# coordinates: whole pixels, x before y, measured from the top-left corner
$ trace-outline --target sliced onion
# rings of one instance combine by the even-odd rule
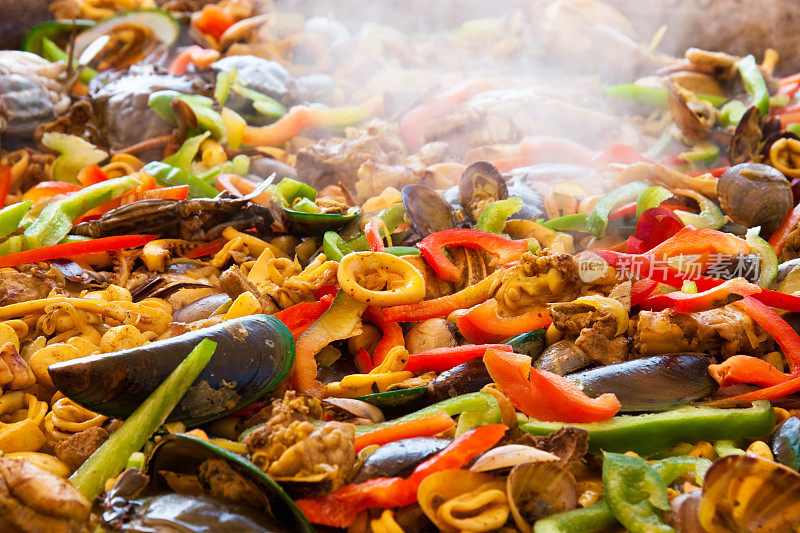
[[[482,472],[512,467],[522,464],[536,462],[561,461],[559,457],[553,454],[530,446],[522,445],[505,445],[488,451],[478,458],[471,467],[469,471],[478,472]]]

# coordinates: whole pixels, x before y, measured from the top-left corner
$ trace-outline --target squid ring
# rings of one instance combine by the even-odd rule
[[[424,277],[414,265],[403,259],[384,252],[356,252],[345,255],[340,262],[337,274],[338,281],[342,290],[354,299],[366,304],[382,307],[417,303],[423,300],[425,295],[425,284]],[[387,290],[370,290],[359,283],[356,277],[375,272],[397,276],[401,278],[396,282],[390,280]]]

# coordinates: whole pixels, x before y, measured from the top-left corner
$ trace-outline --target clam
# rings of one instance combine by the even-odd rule
[[[710,103],[699,100],[692,92],[672,82],[669,89],[669,106],[673,121],[684,135],[690,140],[697,141],[707,139],[716,120],[716,110]]]
[[[793,207],[793,197],[790,185],[784,174],[772,166],[754,163],[742,163],[731,167],[722,174],[717,183],[717,195],[724,213],[737,223],[747,227],[761,226],[762,231],[769,235],[775,231],[782,220]]]
[[[574,341],[570,340],[562,340],[551,345],[542,351],[540,356],[533,362],[533,367],[539,370],[543,370],[561,375],[571,373],[591,365],[593,362],[585,352],[575,345]]]
[[[360,483],[374,478],[385,477],[404,476],[409,474],[421,463],[447,447],[451,443],[448,439],[429,437],[415,437],[392,442],[381,446],[365,459],[359,471],[353,480],[354,483]]]
[[[519,465],[513,468],[507,479],[507,492],[511,514],[517,527],[524,533],[533,533],[533,524],[538,520],[553,514],[568,511],[577,507],[576,479],[570,473],[565,470],[556,462],[532,462]]]
[[[567,379],[580,383],[584,393],[594,398],[605,393],[614,393],[622,404],[621,412],[658,411],[674,408],[709,395],[717,389],[717,384],[708,372],[709,358],[702,354],[690,354],[670,354],[641,358],[608,365],[567,375]]]
[[[314,532],[313,528],[292,501],[278,485],[247,460],[206,441],[187,435],[167,435],[156,445],[147,461],[147,477],[132,468],[123,473],[105,497],[101,522],[115,531],[125,531],[256,532]]]
[[[455,469],[437,472],[427,477],[420,485],[417,493],[419,505],[428,518],[443,532],[450,533],[461,531],[493,531],[503,526],[508,519],[509,511],[509,502],[506,496],[504,483],[488,474]]]
[[[90,410],[118,419],[126,419],[141,403],[178,365],[200,340],[208,337],[218,343],[215,355],[171,414],[168,421],[181,421],[188,425],[194,425],[226,415],[252,403],[279,385],[291,369],[294,359],[294,342],[288,329],[279,320],[267,315],[253,315],[223,322],[217,325],[130,349],[75,359],[51,365],[48,370],[55,386],[66,396]]]
[[[492,449],[480,456],[469,469],[474,472],[483,472],[499,470],[514,467],[521,464],[545,461],[560,461],[560,457],[546,451],[530,446],[515,444],[511,444]]]
[[[733,533],[795,531],[800,527],[800,474],[783,465],[752,455],[729,455],[716,461],[706,473],[699,511],[700,522],[705,531]]]
[[[441,195],[429,187],[418,184],[413,184],[402,187],[401,196],[407,217],[417,233],[423,237],[435,232],[455,228],[455,216],[453,208],[443,200]]]
[[[467,218],[474,223],[478,220],[484,207],[494,201],[508,198],[508,188],[503,177],[494,165],[484,161],[480,161],[471,164],[465,169],[459,182],[458,191],[458,197],[459,203]]]

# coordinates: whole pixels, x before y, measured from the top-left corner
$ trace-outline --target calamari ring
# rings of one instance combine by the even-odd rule
[[[356,252],[345,255],[340,262],[337,274],[338,281],[341,289],[355,300],[371,305],[383,307],[416,303],[422,301],[425,295],[425,284],[424,277],[416,267],[404,259],[382,252]],[[363,275],[371,270],[399,276],[397,283],[390,281],[387,290],[371,290],[361,285],[357,279],[357,275]]]

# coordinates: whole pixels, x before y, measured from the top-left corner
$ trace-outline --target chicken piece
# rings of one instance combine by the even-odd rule
[[[784,247],[780,255],[781,262],[800,257],[800,221],[791,228],[786,238]]]
[[[109,432],[105,428],[99,427],[92,427],[74,434],[63,440],[57,442],[55,446],[55,453],[57,457],[74,470],[81,466],[109,437]]]
[[[559,253],[549,250],[535,254],[525,253],[518,264],[507,269],[494,296],[498,301],[501,310],[511,316],[515,316],[541,306],[549,302],[572,300],[578,295],[581,285],[578,273],[578,266],[573,257],[567,254]]]
[[[564,427],[555,432],[548,435],[536,436],[522,432],[517,438],[511,439],[510,443],[528,445],[547,452],[552,453],[560,457],[562,466],[566,467],[581,461],[588,451],[588,433],[586,430],[574,427]]]
[[[634,349],[643,356],[679,352],[695,352],[718,353],[726,358],[736,354],[761,355],[768,350],[765,342],[768,338],[765,332],[747,315],[731,305],[720,308],[685,314],[675,313],[670,310],[658,311],[643,311],[639,313],[637,321],[632,325]]]
[[[32,271],[29,273],[24,273],[11,268],[0,269],[0,306],[3,306],[47,297],[54,285],[51,280]]]
[[[77,533],[83,530],[89,517],[91,505],[82,494],[65,480],[29,462],[17,459],[0,458],[0,532],[26,533]]]

